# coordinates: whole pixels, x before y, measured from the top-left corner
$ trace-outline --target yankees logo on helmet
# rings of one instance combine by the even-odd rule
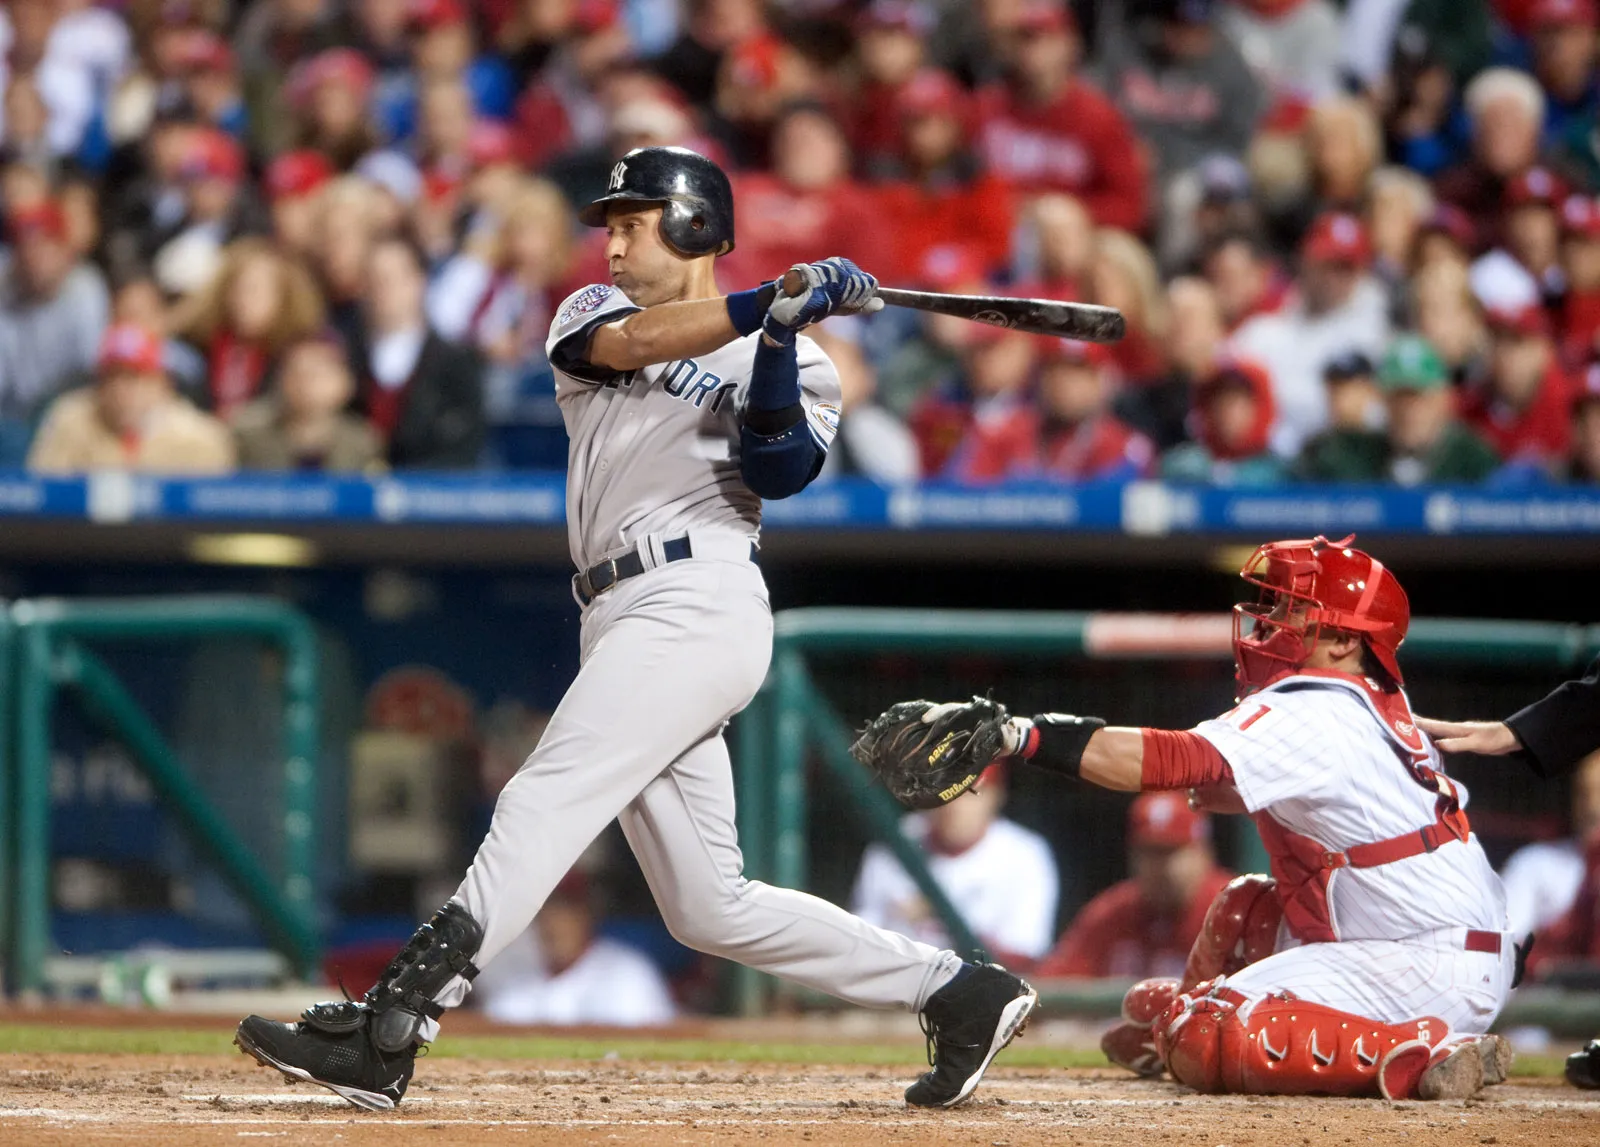
[[[617,191],[624,186],[626,175],[626,161],[619,161],[614,166],[610,174],[608,191]]]

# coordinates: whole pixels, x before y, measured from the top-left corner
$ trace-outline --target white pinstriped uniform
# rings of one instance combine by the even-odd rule
[[[1390,1023],[1437,1015],[1459,1032],[1485,1032],[1505,1002],[1514,969],[1513,937],[1503,934],[1500,955],[1464,950],[1466,931],[1508,932],[1504,890],[1475,836],[1388,864],[1335,870],[1328,886],[1329,915],[1337,941],[1302,945],[1282,931],[1277,953],[1228,978],[1228,985],[1254,999],[1281,989],[1335,1008]],[[1321,677],[1290,677],[1252,695],[1233,712],[1195,727],[1228,760],[1239,794],[1250,813],[1264,812],[1286,828],[1335,852],[1413,832],[1435,823],[1436,794],[1415,781],[1402,763],[1399,744],[1357,685]],[[1443,769],[1430,743],[1434,770]],[[1456,784],[1463,806],[1467,791]]]

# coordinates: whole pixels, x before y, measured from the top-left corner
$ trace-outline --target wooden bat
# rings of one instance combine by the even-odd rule
[[[1101,343],[1112,343],[1124,338],[1126,326],[1124,316],[1113,307],[1042,299],[948,294],[880,287],[876,293],[886,304],[957,317],[1027,333]],[[804,283],[792,270],[784,277],[783,290],[791,296],[799,293]]]

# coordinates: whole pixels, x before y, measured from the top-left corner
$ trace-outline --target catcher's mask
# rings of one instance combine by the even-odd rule
[[[1257,601],[1234,606],[1233,644],[1240,698],[1304,663],[1324,628],[1359,633],[1365,646],[1397,685],[1404,682],[1396,655],[1409,625],[1409,602],[1401,586],[1380,561],[1351,546],[1354,535],[1334,543],[1323,537],[1270,543],[1259,547],[1241,569],[1241,578],[1258,588]]]

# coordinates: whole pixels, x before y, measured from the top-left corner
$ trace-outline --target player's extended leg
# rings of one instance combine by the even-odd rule
[[[465,997],[474,974],[527,926],[547,895],[593,838],[674,759],[714,731],[750,700],[765,674],[770,648],[771,620],[754,566],[686,560],[612,590],[585,617],[583,664],[534,752],[501,793],[490,828],[456,896],[400,952],[361,1001],[316,1005],[291,1025],[251,1016],[240,1024],[235,1042],[259,1061],[293,1077],[321,1084],[361,1106],[386,1111],[403,1097],[417,1048],[436,1036],[438,1016]]]
[[[1175,1000],[1156,1025],[1158,1047],[1176,1079],[1204,1090],[1242,1090],[1280,1093],[1383,1094],[1391,1098],[1461,1098],[1502,1079],[1509,1066],[1509,1046],[1499,1037],[1484,1035],[1505,999],[1514,965],[1509,946],[1500,954],[1465,949],[1459,930],[1449,930],[1417,942],[1363,941],[1312,944],[1287,949]]]
[[[995,1054],[1019,1031],[1036,999],[1034,991],[1016,976],[990,966],[964,965],[956,955],[872,926],[821,898],[745,879],[737,840],[732,769],[721,734],[705,738],[646,788],[619,819],[671,932],[685,944],[865,1006],[919,1010],[934,1030],[935,1068],[906,1093],[909,1101],[923,1105],[949,1106],[969,1096]]]
[[[1164,1066],[1155,1046],[1153,1025],[1179,993],[1189,991],[1202,982],[1233,973],[1274,953],[1282,914],[1274,879],[1262,874],[1249,874],[1236,877],[1214,898],[1190,952],[1181,981],[1168,978],[1149,979],[1132,986],[1124,997],[1122,1021],[1102,1036],[1101,1049],[1111,1061],[1147,1078],[1161,1075]]]

